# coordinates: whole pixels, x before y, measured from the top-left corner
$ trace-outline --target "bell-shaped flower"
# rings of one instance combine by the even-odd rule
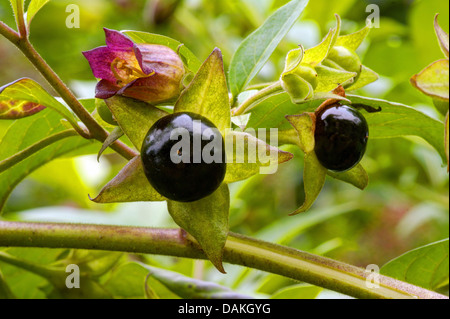
[[[156,104],[176,98],[180,95],[182,81],[185,74],[185,69],[182,61],[176,52],[166,46],[153,44],[136,44],[120,32],[104,28],[107,45],[83,53],[89,63],[95,77],[100,79],[96,87],[96,98],[105,99],[117,95],[134,98],[152,104]]]

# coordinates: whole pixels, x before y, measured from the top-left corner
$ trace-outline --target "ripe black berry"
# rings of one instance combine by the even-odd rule
[[[152,186],[162,195],[171,200],[182,202],[190,202],[198,200],[212,194],[221,184],[224,178],[226,170],[225,151],[224,142],[220,133],[213,123],[204,117],[194,113],[186,112],[168,115],[160,119],[150,128],[142,145],[141,156],[146,176]]]
[[[365,152],[369,134],[368,125],[364,117],[357,111],[347,106],[335,103],[317,112],[316,116],[315,139],[315,152],[320,163],[327,169],[339,172],[349,170],[359,163]]]

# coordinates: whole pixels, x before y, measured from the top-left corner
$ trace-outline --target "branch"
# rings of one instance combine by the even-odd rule
[[[39,54],[35,49],[27,37],[22,37],[16,32],[0,21],[0,34],[2,35],[22,51],[22,52],[35,67],[49,83],[72,110],[85,125],[89,131],[89,135],[79,130],[76,131],[85,138],[94,138],[103,143],[108,136],[108,132],[97,122],[78,100],[74,94]],[[115,141],[110,147],[125,158],[129,160],[136,156],[136,152],[120,141]]]
[[[254,239],[241,235],[230,233],[224,251],[224,261],[230,263],[261,270],[309,283],[358,298],[390,298],[394,299],[413,298],[436,299],[449,298],[439,294],[404,282],[380,275],[379,280],[379,288],[368,288],[367,280],[368,273],[363,269],[327,258],[290,248]],[[196,242],[190,238],[185,231],[178,229],[167,229],[79,224],[35,223],[10,222],[0,221],[0,246],[35,247],[85,249],[127,252],[131,253],[154,254],[200,259],[207,259]]]

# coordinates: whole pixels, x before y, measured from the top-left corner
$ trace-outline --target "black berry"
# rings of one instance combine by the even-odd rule
[[[160,119],[150,128],[142,145],[141,156],[146,176],[152,186],[162,195],[171,200],[182,202],[190,202],[198,200],[212,194],[221,184],[224,178],[226,170],[225,151],[224,142],[220,133],[213,123],[204,117],[194,113],[187,112],[168,115]]]
[[[369,132],[368,125],[364,117],[358,111],[347,106],[337,103],[320,110],[316,114],[315,141],[315,152],[320,163],[327,169],[339,172],[349,170],[359,163],[365,153]]]

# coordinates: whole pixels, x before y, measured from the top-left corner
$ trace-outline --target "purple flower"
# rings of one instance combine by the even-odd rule
[[[165,46],[152,44],[135,44],[128,37],[117,31],[104,28],[106,39],[106,45],[83,53],[89,63],[95,77],[100,79],[96,87],[96,98],[105,99],[118,95],[133,98],[154,104],[170,100],[178,96],[180,92],[181,83],[185,73],[184,65],[177,53]]]

